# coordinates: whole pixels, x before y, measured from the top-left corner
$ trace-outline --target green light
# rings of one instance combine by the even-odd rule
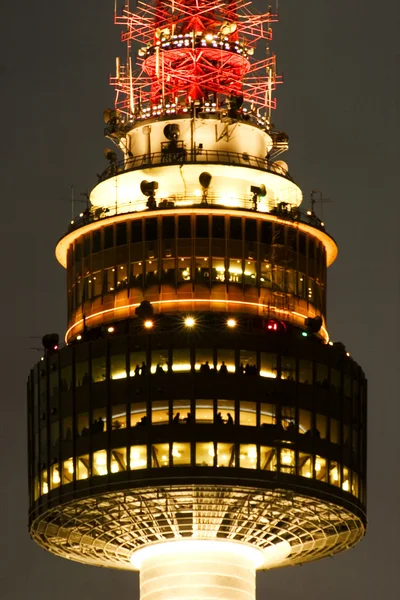
[[[308,333],[304,331],[302,333],[303,338],[304,337],[308,337]]]

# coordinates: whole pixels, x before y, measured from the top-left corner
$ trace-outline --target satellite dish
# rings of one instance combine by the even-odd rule
[[[179,136],[180,132],[179,125],[172,123],[165,126],[163,132],[164,132],[164,136],[169,140],[177,140]]]
[[[203,189],[208,189],[208,188],[210,185],[212,179],[212,175],[210,173],[206,172],[202,172],[199,177],[199,182]]]
[[[260,184],[259,189],[259,196],[261,197],[265,197],[267,194],[266,188],[264,184]]]
[[[287,175],[288,171],[289,170],[288,165],[285,161],[279,160],[277,160],[271,164],[271,167],[278,173],[285,175]]]
[[[147,180],[143,180],[140,185],[140,189],[143,195],[149,197],[153,195],[156,189],[157,190],[158,188],[158,182],[155,181],[149,182]]]
[[[135,312],[138,317],[145,318],[149,318],[153,316],[154,311],[152,306],[150,302],[146,300],[145,300],[141,302],[141,303],[135,310]]]

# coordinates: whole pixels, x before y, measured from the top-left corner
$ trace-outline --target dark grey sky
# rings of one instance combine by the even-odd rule
[[[352,551],[311,565],[258,575],[258,598],[346,600],[396,600],[399,596],[400,416],[399,377],[400,367],[399,332],[399,216],[400,12],[397,0],[375,1],[282,0],[273,48],[278,53],[278,69],[285,73],[285,84],[279,91],[275,124],[289,134],[292,148],[285,159],[306,197],[315,188],[334,201],[323,207],[323,218],[340,247],[339,258],[329,275],[329,329],[333,340],[342,340],[369,376],[369,531],[366,540]],[[77,195],[95,182],[95,174],[104,168],[102,110],[113,102],[107,81],[119,49],[119,30],[112,25],[112,0],[18,0],[3,2],[0,57],[2,133],[1,184],[2,212],[1,227],[1,348],[2,382],[0,432],[2,492],[0,496],[0,599],[19,600],[26,597],[43,600],[138,599],[138,575],[78,565],[49,555],[29,540],[27,525],[25,382],[29,369],[39,356],[29,348],[41,342],[28,337],[65,329],[65,282],[63,270],[55,262],[53,247],[70,220],[70,187],[74,183]]]

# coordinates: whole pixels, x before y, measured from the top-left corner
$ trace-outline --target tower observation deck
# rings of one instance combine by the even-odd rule
[[[279,155],[288,149],[288,136],[272,126],[273,92],[280,79],[269,47],[274,11],[258,15],[247,1],[191,0],[148,0],[136,4],[115,2],[115,22],[122,26],[127,59],[116,61],[116,74],[110,80],[116,92],[115,107],[104,112],[108,165],[90,194],[90,207],[72,222],[56,246],[56,257],[67,273],[68,323],[63,346],[54,335],[44,336],[44,357],[32,370],[28,381],[30,534],[39,545],[60,556],[92,565],[140,570],[141,594],[147,600],[222,598],[243,600],[255,597],[255,570],[306,563],[351,548],[364,536],[366,525],[366,378],[342,344],[330,342],[326,321],[326,269],[337,257],[337,245],[313,211],[301,209],[302,194]]]

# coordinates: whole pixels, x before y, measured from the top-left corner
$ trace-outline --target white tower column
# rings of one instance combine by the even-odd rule
[[[197,540],[182,540],[152,545],[135,552],[132,557],[132,564],[140,570],[140,600],[255,600],[255,588],[256,570],[263,562],[263,553],[256,549],[236,542]]]

